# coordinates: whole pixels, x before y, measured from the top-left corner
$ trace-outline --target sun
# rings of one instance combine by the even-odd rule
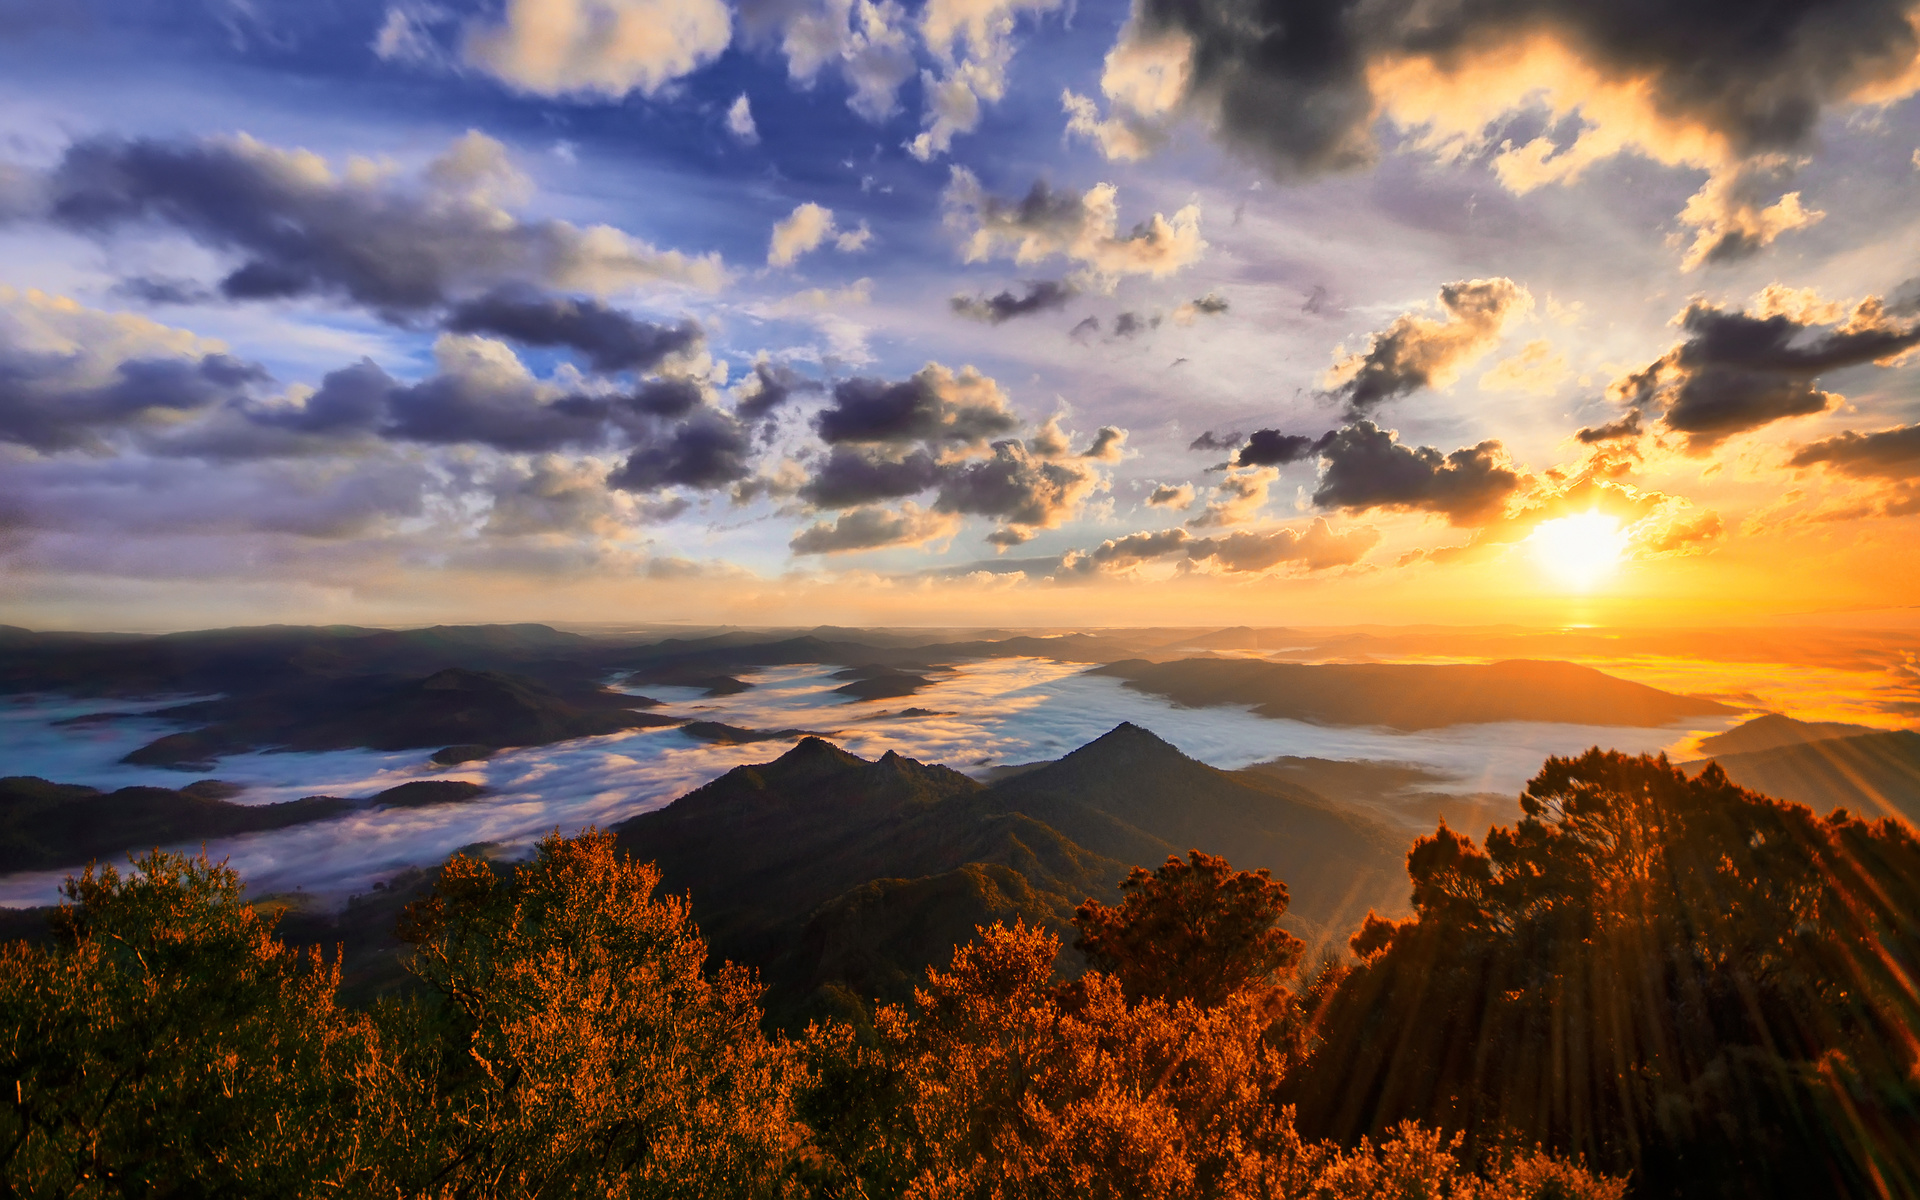
[[[1617,568],[1628,537],[1616,518],[1596,511],[1586,513],[1541,522],[1526,540],[1536,562],[1551,577],[1571,591],[1591,591]]]

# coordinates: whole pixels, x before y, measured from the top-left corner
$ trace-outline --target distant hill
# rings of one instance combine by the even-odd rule
[[[760,968],[773,989],[772,1011],[790,1019],[834,993],[901,999],[927,965],[941,963],[978,924],[1015,916],[1063,932],[1075,906],[1089,895],[1112,901],[1128,869],[1198,848],[1225,854],[1239,868],[1267,867],[1293,888],[1289,926],[1311,935],[1356,924],[1369,905],[1396,910],[1404,905],[1404,840],[1378,825],[1341,813],[1307,790],[1222,772],[1191,759],[1144,729],[1126,723],[1065,758],[994,786],[892,753],[872,763],[812,737],[774,762],[738,769],[664,807],[616,826],[622,847],[661,866],[664,889],[691,894],[695,915],[716,953]]]
[[[1806,722],[1775,713],[1769,713],[1751,719],[1727,731],[1701,739],[1699,748],[1708,757],[1754,752],[1837,737],[1848,737],[1876,732],[1872,727],[1836,722]]]
[[[1846,737],[1830,737],[1743,753],[1717,754],[1713,758],[1734,782],[1749,789],[1804,804],[1823,815],[1841,807],[1868,818],[1897,815],[1920,829],[1920,731],[1878,731]],[[1691,772],[1699,770],[1709,759],[1681,764]]]
[[[202,725],[196,729],[164,736],[124,756],[131,763],[204,772],[221,756],[264,747],[309,751],[363,747],[380,750],[444,747],[536,746],[573,738],[680,723],[679,719],[635,712],[625,706],[651,706],[654,701],[606,693],[566,698],[533,680],[496,672],[448,668],[421,679],[395,681],[366,677],[316,683],[186,705],[162,711],[156,716]]]
[[[1520,660],[1488,664],[1307,664],[1225,659],[1186,659],[1167,663],[1127,660],[1092,669],[1089,674],[1118,677],[1134,688],[1189,706],[1250,705],[1259,715],[1330,725],[1370,725],[1409,730],[1504,721],[1534,721],[1592,725],[1658,727],[1689,717],[1726,714],[1737,711],[1711,700],[1674,694],[1614,677],[1574,663]]]
[[[209,779],[178,790],[150,787],[127,787],[108,793],[90,787],[52,783],[34,776],[0,777],[0,872],[76,866],[98,859],[120,860],[129,851],[281,828],[332,818],[355,807],[353,802],[324,796],[268,805],[241,805],[227,800],[234,790]]]

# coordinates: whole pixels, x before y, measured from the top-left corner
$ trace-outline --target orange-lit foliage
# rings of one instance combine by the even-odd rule
[[[803,1132],[791,1119],[790,1092],[799,1074],[793,1051],[759,1032],[758,990],[744,970],[727,963],[710,975],[702,970],[708,952],[680,897],[654,898],[658,870],[616,854],[611,835],[591,832],[572,840],[551,836],[505,881],[482,861],[457,856],[444,866],[432,897],[409,910],[401,935],[415,945],[415,969],[444,1000],[423,1021],[441,1058],[416,1082],[408,1121],[395,1131],[397,1157],[418,1167],[402,1187],[452,1195],[636,1195],[702,1197],[775,1195]]]
[[[271,923],[241,903],[239,878],[227,867],[155,852],[124,875],[110,866],[69,881],[50,949],[17,943],[0,946],[0,1065],[4,1065],[4,1104],[0,1104],[0,1176],[6,1194],[298,1195],[315,1180],[349,1178],[363,1150],[354,1122],[335,1119],[351,1110],[373,1039],[368,1019],[333,1006],[339,974],[316,954],[291,951],[271,936]]]
[[[885,1007],[876,1018],[877,1045],[861,1046],[847,1026],[813,1027],[806,1045],[820,1080],[803,1104],[818,1136],[814,1183],[826,1195],[923,1198],[1128,1197],[1351,1197],[1618,1198],[1624,1188],[1538,1154],[1511,1159],[1485,1179],[1463,1168],[1440,1137],[1410,1126],[1349,1151],[1300,1140],[1289,1112],[1270,1103],[1286,1058],[1266,1038],[1271,996],[1263,989],[1238,990],[1211,1008],[1150,998],[1129,1004],[1115,979],[1095,971],[1068,989],[1049,986],[1060,944],[1048,933],[1018,924],[983,929],[977,941],[956,951],[950,972],[931,972],[913,1010]]]
[[[1737,788],[1713,765],[1691,780],[1660,758],[1594,751],[1573,759],[1551,758],[1526,791],[1520,823],[1490,831],[1483,849],[1443,826],[1408,855],[1416,918],[1397,925],[1373,917],[1352,942],[1365,964],[1345,976],[1319,1016],[1320,1046],[1286,1088],[1313,1130],[1347,1138],[1412,1117],[1467,1131],[1470,1146],[1534,1139],[1634,1176],[1646,1195],[1854,1194],[1907,1196],[1920,1192],[1920,1049],[1912,1032],[1920,1026],[1920,845],[1906,826],[1814,813]]]
[[[1286,884],[1272,880],[1267,870],[1233,872],[1226,859],[1195,850],[1186,864],[1172,856],[1155,872],[1136,866],[1120,887],[1128,894],[1121,905],[1113,908],[1090,898],[1077,909],[1074,920],[1080,935],[1075,944],[1094,969],[1112,974],[1128,998],[1154,997],[1171,1001],[1187,1000],[1208,1009],[1249,988],[1271,987],[1298,963],[1305,944],[1276,925],[1290,902]]]

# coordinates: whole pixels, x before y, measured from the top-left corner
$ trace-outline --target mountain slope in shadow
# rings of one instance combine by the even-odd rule
[[[940,964],[983,923],[1016,917],[1064,933],[1077,903],[1090,896],[1112,902],[1128,869],[1197,848],[1223,854],[1240,868],[1266,867],[1291,886],[1295,902],[1287,924],[1309,937],[1356,924],[1367,907],[1404,907],[1404,844],[1384,828],[1341,813],[1310,792],[1281,782],[1244,779],[1197,762],[1142,728],[1127,723],[1059,761],[990,788],[945,767],[925,765],[891,752],[873,763],[812,737],[774,762],[737,769],[665,807],[616,826],[622,848],[660,865],[665,891],[687,893],[715,953],[761,969],[775,1019],[791,1022],[824,1003],[904,999],[927,966]]]
[[[75,866],[97,859],[119,859],[128,851],[283,828],[331,818],[357,807],[354,802],[329,796],[263,805],[242,805],[226,799],[237,789],[208,779],[179,790],[136,786],[105,792],[87,786],[53,783],[33,776],[0,777],[0,872]]]

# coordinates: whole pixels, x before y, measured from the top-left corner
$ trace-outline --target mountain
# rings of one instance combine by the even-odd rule
[[[1248,779],[1198,763],[1144,729],[1125,724],[1065,758],[990,787],[944,767],[925,765],[892,752],[871,763],[817,738],[807,738],[774,762],[736,769],[673,803],[615,826],[622,848],[660,865],[663,891],[687,893],[716,954],[760,968],[771,989],[769,1011],[789,1022],[825,1003],[904,998],[928,965],[940,964],[979,924],[1015,917],[1066,933],[1074,907],[1091,895],[1111,902],[1128,870],[1197,848],[1225,854],[1238,868],[1267,867],[1293,888],[1289,926],[1310,936],[1355,926],[1368,907],[1404,908],[1404,841],[1377,825],[1337,812],[1316,795],[1278,780]]]
[[[1223,855],[1239,869],[1266,868],[1289,886],[1293,900],[1289,916],[1297,932],[1324,934],[1357,925],[1368,907],[1403,907],[1405,836],[1333,805],[1312,791],[1278,778],[1222,771],[1192,759],[1144,728],[1127,722],[1059,760],[1000,781],[983,797],[995,807],[1041,821],[1094,854],[1123,863],[1151,866],[1195,848]]]
[[[1829,737],[1743,753],[1715,755],[1711,761],[1717,762],[1734,782],[1751,790],[1804,804],[1823,814],[1841,806],[1868,819],[1896,814],[1920,829],[1920,731],[1875,731],[1846,737]],[[1692,773],[1707,764],[1705,760],[1680,764]]]
[[[1726,714],[1736,711],[1712,700],[1672,694],[1568,662],[1518,660],[1488,664],[1308,664],[1229,659],[1186,659],[1162,664],[1135,659],[1112,663],[1087,673],[1121,678],[1131,687],[1189,706],[1250,705],[1262,716],[1331,725],[1372,725],[1412,731],[1475,723],[1529,721],[1656,728],[1688,717]]]
[[[235,789],[208,779],[177,790],[152,787],[127,787],[108,793],[90,787],[52,783],[34,776],[0,777],[0,872],[75,866],[100,858],[117,859],[129,851],[281,828],[330,818],[356,807],[352,802],[324,796],[268,805],[242,805],[228,801]]]
[[[1836,722],[1806,722],[1775,713],[1767,713],[1749,720],[1727,731],[1701,739],[1700,748],[1706,758],[1760,751],[1831,738],[1848,737],[1876,732],[1872,727]]]
[[[158,716],[202,724],[201,728],[164,736],[126,755],[127,763],[206,771],[219,756],[265,747],[310,751],[364,747],[381,751],[420,748],[532,746],[629,729],[678,724],[680,720],[631,711],[656,702],[612,693],[561,695],[531,679],[496,672],[447,668],[424,678],[398,681],[359,677],[194,703],[162,711]]]

